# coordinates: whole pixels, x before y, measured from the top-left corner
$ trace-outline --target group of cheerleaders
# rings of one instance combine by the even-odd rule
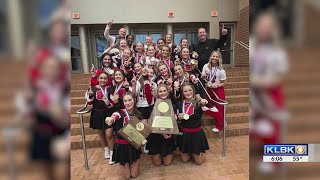
[[[92,107],[90,122],[90,127],[98,131],[100,141],[104,149],[105,158],[109,160],[109,164],[119,163],[121,176],[127,179],[131,177],[138,177],[139,167],[138,161],[143,151],[151,155],[153,164],[158,165],[163,164],[167,166],[171,164],[174,151],[178,151],[183,162],[188,162],[192,157],[196,164],[201,165],[204,161],[204,154],[209,147],[207,139],[201,125],[202,114],[205,112],[215,118],[217,122],[213,131],[217,132],[223,129],[223,106],[213,103],[212,98],[225,99],[224,89],[226,74],[222,67],[222,58],[219,51],[213,51],[206,65],[200,71],[198,68],[197,53],[189,51],[187,39],[182,39],[178,46],[172,45],[172,35],[167,35],[166,39],[159,39],[156,46],[152,41],[151,36],[146,38],[146,45],[141,42],[132,45],[134,37],[128,34],[125,38],[119,39],[103,52],[101,59],[101,69],[91,68],[91,79],[89,88],[86,94],[87,101]],[[134,116],[147,124],[153,109],[156,99],[168,99],[172,102],[181,135],[161,134],[150,134],[141,150],[138,150],[117,132]],[[200,82],[202,82],[211,98],[210,99],[204,92]]]

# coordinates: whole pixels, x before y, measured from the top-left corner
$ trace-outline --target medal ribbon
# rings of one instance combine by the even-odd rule
[[[104,97],[107,93],[107,88],[105,87],[104,91],[100,85],[99,86],[99,87],[102,92],[102,93]]]
[[[215,76],[217,69],[217,67],[215,67],[213,72],[212,68],[209,74],[209,82],[213,82],[212,81]]]
[[[185,109],[184,111],[185,103],[185,99],[183,102],[183,109],[182,107],[183,114],[187,114],[192,105],[192,101],[185,112]]]
[[[117,87],[116,88],[114,94],[118,94],[118,93],[122,86],[124,82],[123,82]]]
[[[130,117],[127,109],[125,109],[126,116],[128,119],[129,122],[131,119]],[[123,125],[124,127],[125,122],[125,118],[124,117]]]
[[[109,74],[110,74],[110,70],[108,70],[112,68],[109,67],[108,68],[104,68],[105,71]]]

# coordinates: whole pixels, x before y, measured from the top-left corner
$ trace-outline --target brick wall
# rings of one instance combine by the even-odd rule
[[[240,10],[240,19],[237,25],[236,32],[236,36],[235,40],[237,41],[241,41],[247,44],[249,44],[249,5]],[[235,66],[249,66],[249,51],[239,45],[235,44]]]
[[[311,4],[307,3],[305,3],[304,12],[305,12],[304,17],[305,24],[304,31],[305,42],[303,43],[307,46],[319,46],[320,40],[319,29],[320,31],[320,23],[315,23],[315,19],[313,18],[320,16],[320,12],[319,9],[318,9]],[[316,21],[319,22],[317,19]]]

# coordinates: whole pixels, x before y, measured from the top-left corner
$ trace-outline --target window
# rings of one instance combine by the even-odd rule
[[[71,35],[71,63],[72,71],[80,71],[82,70],[81,66],[80,51],[80,40],[78,35]]]
[[[151,38],[152,36],[153,42],[157,43],[155,42],[159,41],[157,40],[161,38],[161,33],[150,33]]]
[[[135,38],[136,43],[139,42],[145,43],[145,39],[148,34],[149,33],[136,33]]]
[[[104,36],[103,34],[95,34],[95,40],[96,50],[96,54],[99,58],[101,56],[105,49],[107,49],[109,46],[107,40]]]
[[[141,32],[136,32],[135,35],[135,42],[138,43],[136,42],[141,42],[145,44],[146,44],[145,40],[146,36],[150,35],[148,36],[152,37],[154,43],[156,43],[158,39],[162,38],[161,35],[163,35],[159,32],[157,32],[151,31],[153,32],[148,31],[150,32],[146,31],[139,31]]]
[[[190,46],[192,51],[194,50],[194,46],[197,44],[198,44],[199,41],[198,34],[197,32],[189,32],[188,34],[188,38],[187,38],[189,43],[189,47]]]
[[[191,51],[193,50],[193,46],[197,44],[199,40],[198,39],[197,33],[196,31],[184,30],[186,31],[181,30],[174,33],[174,43],[178,44],[176,45],[180,44],[181,39],[183,38],[187,38],[189,46]]]
[[[178,45],[178,43],[179,45],[182,38],[186,38],[186,32],[178,32],[174,33],[174,43]]]

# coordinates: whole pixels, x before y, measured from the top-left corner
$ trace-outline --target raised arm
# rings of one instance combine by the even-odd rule
[[[105,38],[106,38],[109,43],[109,45],[113,45],[111,44],[115,43],[116,37],[112,36],[110,36],[109,29],[110,31],[113,21],[111,21],[107,23],[104,33]]]

